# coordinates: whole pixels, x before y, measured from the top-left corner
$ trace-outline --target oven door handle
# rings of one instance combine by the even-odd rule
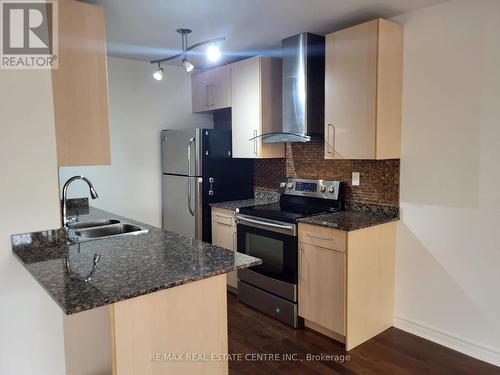
[[[236,214],[235,216],[237,220],[244,222],[252,223],[255,224],[265,226],[293,231],[294,229],[294,225],[285,225],[264,221],[256,220],[242,215]]]

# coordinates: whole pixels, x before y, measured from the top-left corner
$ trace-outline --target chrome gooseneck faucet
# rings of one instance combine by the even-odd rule
[[[67,192],[69,185],[73,182],[77,180],[83,180],[88,184],[90,191],[91,198],[94,199],[98,198],[98,195],[93,186],[93,185],[89,179],[85,177],[80,175],[81,176],[74,176],[67,180],[63,187],[62,198],[62,214],[63,228],[67,228],[68,223],[67,210]]]

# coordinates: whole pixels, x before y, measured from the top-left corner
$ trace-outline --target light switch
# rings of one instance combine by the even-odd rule
[[[353,172],[352,175],[352,186],[359,186],[360,184],[360,173],[358,172]]]

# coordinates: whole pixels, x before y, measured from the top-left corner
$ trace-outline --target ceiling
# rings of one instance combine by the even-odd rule
[[[107,24],[108,54],[123,57],[142,60],[149,60],[168,56],[180,51],[180,35],[174,31],[178,28],[190,28],[194,31],[189,36],[189,45],[208,39],[225,36],[226,40],[221,46],[224,52],[225,62],[259,54],[271,54],[279,50],[281,39],[304,31],[324,34],[377,17],[389,18],[421,8],[443,2],[446,0],[174,0],[87,0],[90,2],[102,5],[105,9]],[[198,66],[208,64],[203,56],[191,56],[192,61]],[[203,46],[196,51],[203,53]],[[172,64],[180,64],[174,60]]]

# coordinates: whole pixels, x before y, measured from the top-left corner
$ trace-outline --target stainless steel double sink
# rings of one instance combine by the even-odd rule
[[[98,219],[96,220],[68,224],[68,236],[70,242],[82,242],[113,237],[137,235],[148,233],[148,229],[132,224],[123,222],[117,219]]]

